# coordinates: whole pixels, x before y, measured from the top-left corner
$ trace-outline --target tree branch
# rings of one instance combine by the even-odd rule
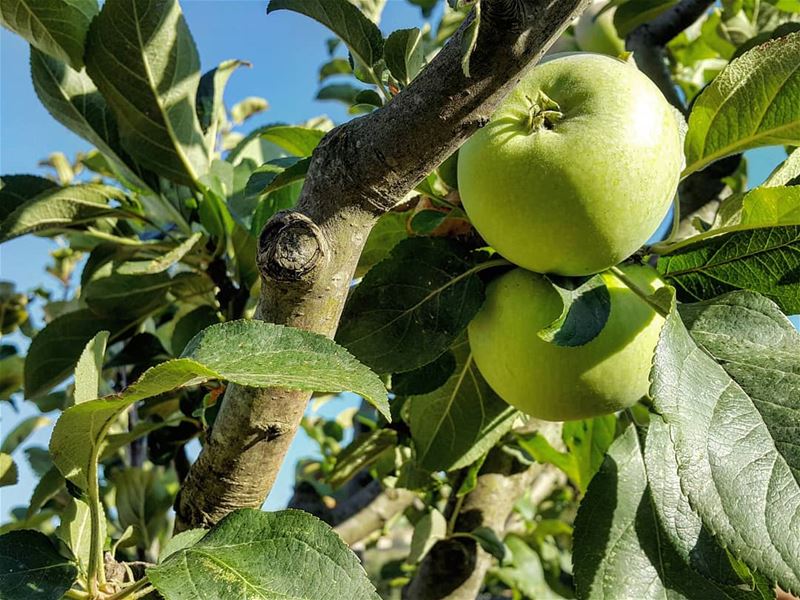
[[[471,77],[466,79],[461,67],[462,39],[471,16],[413,83],[382,109],[331,130],[316,150],[296,209],[276,215],[264,228],[259,241],[258,262],[262,277],[262,295],[256,317],[333,336],[361,250],[377,217],[394,206],[412,187],[450,155],[490,116],[527,68],[537,61],[572,19],[588,4],[589,0],[482,0],[482,19],[477,44],[470,60]],[[237,507],[259,507],[270,490],[302,416],[309,394],[285,390],[258,390],[229,385],[213,428],[176,501],[176,530],[212,525]]]
[[[626,39],[626,48],[632,53],[638,67],[644,73],[657,85],[670,103],[685,114],[686,106],[677,91],[670,74],[665,47],[667,43],[702,16],[713,3],[713,0],[682,0],[680,3],[660,14],[651,21],[641,25],[631,32]]]
[[[346,504],[339,515],[335,510],[333,516],[334,522],[338,523],[334,528],[347,545],[352,545],[385,526],[391,519],[402,512],[412,504],[417,495],[406,489],[385,489],[374,496],[369,503],[364,503],[357,512],[351,512],[355,505]],[[362,492],[374,491],[374,483],[380,488],[380,483],[376,481],[369,486],[363,489]]]
[[[487,571],[492,563],[492,557],[473,540],[465,537],[455,537],[437,542],[421,563],[413,579],[404,591],[403,598],[409,600],[474,600],[480,592]],[[474,490],[465,497],[454,528],[454,532],[468,532],[480,526],[489,527],[502,536],[515,503],[536,480],[550,469],[542,465],[523,466],[507,453],[496,448],[488,455]],[[552,490],[552,486],[539,486],[539,494],[546,489],[545,498]]]

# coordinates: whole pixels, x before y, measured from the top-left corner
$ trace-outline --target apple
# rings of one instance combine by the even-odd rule
[[[599,272],[627,258],[649,238],[664,218],[676,191],[683,162],[682,142],[677,117],[657,87],[632,65],[607,56],[581,53],[558,55],[534,68],[516,87],[484,128],[475,133],[459,150],[458,181],[462,203],[475,228],[491,246],[510,261],[531,271],[577,276]]]
[[[578,47],[585,52],[592,52],[616,56],[625,52],[625,42],[619,36],[613,22],[616,7],[599,14],[608,3],[607,1],[597,1],[590,5],[584,12],[575,25],[575,37]]]
[[[664,319],[610,272],[602,275],[611,299],[609,318],[601,332],[585,345],[572,347],[557,346],[540,338],[537,333],[556,319],[562,311],[562,298],[545,276],[518,268],[503,275],[489,284],[484,305],[467,328],[474,361],[480,372],[497,394],[511,405],[535,418],[553,421],[581,419],[614,412],[631,406],[648,393],[649,385],[648,377],[655,349]],[[644,290],[652,293],[663,284],[651,267],[628,266],[621,269]]]

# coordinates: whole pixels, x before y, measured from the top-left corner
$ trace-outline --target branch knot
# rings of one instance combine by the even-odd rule
[[[257,257],[257,264],[262,277],[284,282],[299,281],[328,258],[327,245],[322,231],[310,218],[298,212],[290,211],[281,211],[272,217],[260,233]]]

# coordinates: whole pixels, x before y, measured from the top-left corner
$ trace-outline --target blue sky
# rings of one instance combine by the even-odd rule
[[[251,95],[266,97],[271,107],[266,113],[248,122],[248,128],[269,122],[298,122],[325,113],[338,122],[347,118],[345,111],[334,103],[314,101],[318,86],[318,67],[328,59],[324,40],[330,36],[323,27],[302,16],[282,11],[265,15],[266,2],[259,0],[187,0],[181,4],[199,50],[204,72],[226,59],[243,59],[252,62],[252,68],[238,70],[229,81],[225,96],[229,105]],[[0,174],[43,173],[38,163],[52,152],[60,151],[69,156],[89,149],[89,145],[53,120],[38,101],[29,78],[27,43],[5,30],[0,31]],[[54,243],[28,235],[0,247],[0,278],[14,281],[19,289],[26,290],[48,281],[43,269]],[[313,445],[301,431],[295,442],[280,474],[275,488],[265,506],[269,508],[283,507],[290,496],[296,460],[313,452]],[[4,520],[9,509],[27,502],[35,481],[19,448],[15,454],[22,475],[18,485],[0,490],[0,520]],[[404,0],[388,0],[381,26],[385,32],[421,25],[420,11]],[[751,153],[752,183],[757,185],[785,155],[781,149],[772,148]],[[0,407],[0,428],[4,436],[21,418],[38,413],[30,403],[21,403],[18,415],[5,402]],[[330,416],[356,403],[351,399],[328,403],[320,413]],[[47,446],[50,427],[35,434],[29,445]]]

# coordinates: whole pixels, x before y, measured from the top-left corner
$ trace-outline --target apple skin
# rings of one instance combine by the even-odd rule
[[[585,10],[575,25],[575,37],[578,47],[585,52],[592,52],[610,55],[615,57],[625,52],[625,42],[619,37],[613,22],[614,15],[616,8],[610,9],[598,17],[598,13],[609,3],[605,1],[599,1],[592,4]]]
[[[529,71],[484,128],[475,133],[459,150],[458,183],[463,206],[478,231],[491,246],[513,263],[536,272],[578,276],[599,272],[629,257],[653,234],[667,212],[676,191],[683,162],[682,140],[676,114],[655,85],[635,67],[617,59],[596,54],[576,53],[557,55]],[[563,117],[532,131],[529,107],[543,93],[558,105]]]
[[[562,304],[559,294],[544,276],[518,268],[503,275],[489,284],[484,305],[468,327],[468,336],[475,363],[482,375],[498,395],[511,405],[535,418],[552,421],[583,419],[618,411],[634,404],[648,393],[650,368],[664,319],[614,276],[608,273],[602,274],[611,298],[610,318],[597,337],[582,346],[564,347],[549,343],[538,337],[538,331],[556,319],[561,312]],[[622,270],[641,287],[652,292],[663,285],[655,271],[649,267],[629,266]]]

